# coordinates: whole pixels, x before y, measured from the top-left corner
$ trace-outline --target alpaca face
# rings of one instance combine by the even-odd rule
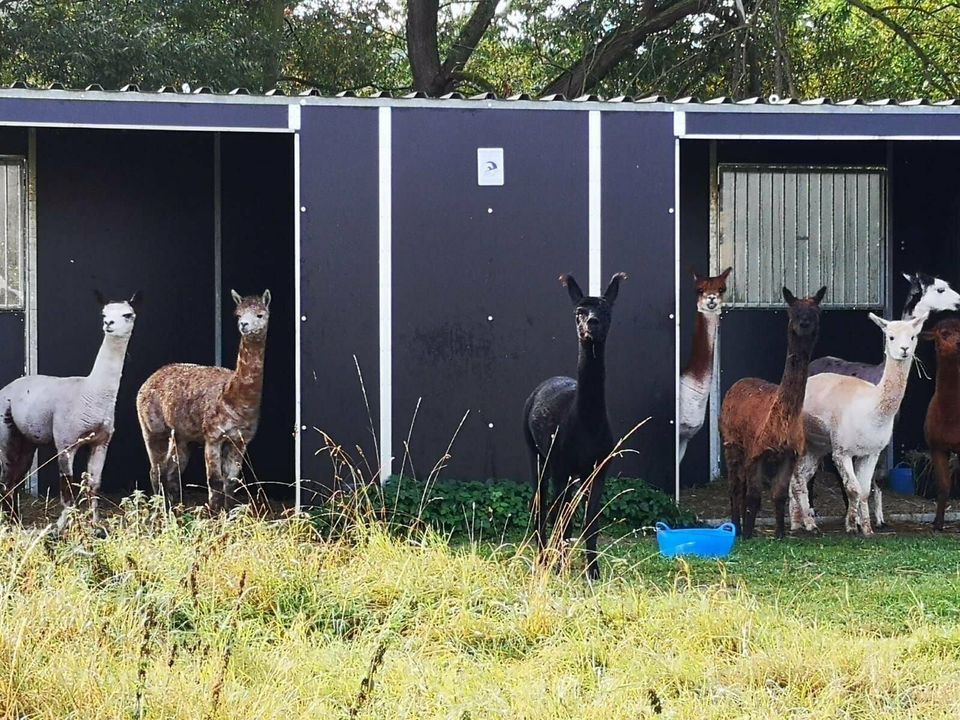
[[[234,290],[230,290],[236,305],[235,314],[238,320],[238,330],[242,336],[264,336],[267,331],[269,319],[269,306],[271,299],[270,291],[266,290],[262,296],[252,296],[242,297]]]
[[[102,324],[103,332],[107,335],[122,338],[128,337],[132,334],[136,317],[136,313],[130,302],[125,301],[107,303],[102,309]]]
[[[960,358],[960,320],[952,318],[940,322],[929,332],[921,333],[921,338],[934,341],[938,358]]]
[[[900,321],[886,321],[870,312],[869,318],[884,331],[885,343],[885,350],[888,357],[895,360],[904,360],[911,359],[914,355],[920,332],[927,315],[922,315],[912,320]]]
[[[702,313],[721,314],[723,296],[726,291],[727,280],[732,268],[727,268],[723,273],[714,277],[704,277],[694,272],[695,285],[697,293],[697,310]]]
[[[915,313],[946,311],[960,309],[960,296],[945,280],[922,273],[915,273],[914,275],[904,274],[905,278],[911,282],[910,296],[919,295],[919,299],[915,306]]]
[[[825,285],[814,296],[807,298],[796,298],[789,289],[783,287],[783,296],[788,305],[788,326],[789,332],[800,338],[816,338],[819,330],[820,306],[827,289]]]
[[[608,332],[612,315],[612,308],[618,295],[620,283],[627,278],[626,273],[617,273],[612,278],[603,296],[584,296],[579,286],[572,275],[564,275],[560,277],[561,284],[565,286],[575,307],[575,318],[578,335],[581,344],[604,343]]]

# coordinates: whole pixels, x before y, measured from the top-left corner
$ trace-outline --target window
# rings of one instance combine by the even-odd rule
[[[25,306],[24,301],[24,253],[26,230],[26,210],[25,163],[22,158],[0,157],[0,239],[0,310],[23,310]]]
[[[712,254],[714,271],[733,265],[730,304],[743,307],[782,307],[781,287],[785,285],[799,295],[810,295],[823,285],[829,286],[824,306],[845,307],[883,307],[885,297],[887,217],[886,213],[886,169],[873,167],[826,167],[720,164],[718,181],[719,221]]]

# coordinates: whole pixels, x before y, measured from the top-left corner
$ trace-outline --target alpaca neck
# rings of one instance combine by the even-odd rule
[[[956,402],[960,397],[960,358],[954,356],[946,357],[938,354],[937,361],[935,394],[941,398],[949,400],[946,405],[951,407],[956,406]]]
[[[688,364],[683,372],[683,376],[703,386],[708,386],[712,379],[714,363],[714,353],[719,324],[719,313],[698,312],[691,355]]]
[[[920,293],[912,293],[906,300],[902,313],[901,320],[911,320],[915,318],[922,309],[920,306],[920,301],[922,297]]]
[[[903,359],[895,359],[886,354],[885,358],[884,371],[878,386],[880,393],[880,401],[876,411],[878,415],[887,416],[891,418],[896,414],[902,401],[912,365],[913,358]]]
[[[800,415],[804,400],[808,369],[813,347],[816,341],[816,335],[800,338],[789,332],[788,337],[788,351],[784,369],[779,388],[780,401],[789,416]]]
[[[602,419],[606,417],[605,396],[605,381],[604,344],[600,343],[580,343],[578,362],[577,387],[575,401],[576,414],[588,419]]]
[[[237,360],[236,368],[223,393],[223,400],[235,406],[258,410],[262,393],[264,360],[265,354],[265,336],[255,337],[247,335],[241,337]]]
[[[119,337],[105,334],[91,371],[87,378],[90,384],[105,392],[111,398],[115,399],[119,388],[126,351],[130,337]]]

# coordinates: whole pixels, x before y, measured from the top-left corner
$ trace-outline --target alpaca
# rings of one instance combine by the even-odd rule
[[[960,310],[960,295],[944,280],[921,273],[908,274],[904,273],[904,277],[911,285],[900,320],[908,320],[938,312],[956,310]],[[812,376],[822,373],[832,373],[860,378],[875,385],[879,384],[884,373],[885,363],[873,364],[847,361],[831,356],[825,356],[811,361],[808,374]]]
[[[918,272],[912,274],[904,273],[903,277],[911,284],[901,316],[901,320],[910,320],[920,316],[928,316],[933,313],[960,309],[960,295],[943,279]],[[812,376],[823,373],[832,373],[860,378],[875,385],[879,384],[884,372],[885,363],[873,364],[847,361],[831,356],[826,356],[811,361],[808,374]],[[882,491],[875,480],[871,480],[871,493],[877,528],[884,526],[884,517],[882,507]],[[840,471],[834,464],[829,454],[823,461],[825,467],[835,473],[839,480],[842,489],[845,485]],[[798,528],[791,501],[792,529]],[[807,503],[812,505],[812,490]],[[847,500],[846,492],[843,497]]]
[[[259,420],[266,341],[269,317],[270,291],[266,290],[262,296],[242,297],[231,289],[241,338],[236,370],[190,364],[174,364],[161,367],[144,382],[137,395],[137,412],[150,464],[150,477],[155,494],[163,491],[173,507],[182,503],[180,477],[189,459],[190,445],[203,443],[208,489],[208,506],[211,513],[217,513],[224,509],[225,501],[233,502],[246,448],[255,436]]]
[[[550,378],[539,385],[527,399],[524,409],[524,436],[529,450],[534,486],[533,514],[540,561],[544,559],[547,541],[546,528],[548,509],[550,525],[564,541],[569,540],[570,522],[578,496],[576,480],[587,484],[587,507],[584,531],[587,579],[599,579],[599,566],[596,549],[600,518],[600,504],[605,478],[605,466],[615,446],[605,404],[605,343],[621,281],[626,279],[625,273],[616,273],[601,297],[585,296],[572,276],[561,276],[560,281],[567,289],[575,308],[575,318],[579,344],[577,379],[561,376]],[[548,484],[552,477],[555,500],[550,505]]]
[[[693,272],[697,294],[697,320],[690,360],[680,379],[680,395],[678,463],[682,462],[689,441],[701,428],[704,422],[714,369],[714,352],[722,307],[722,298],[726,290],[726,282],[732,268],[728,268],[717,277],[705,277]]]
[[[721,409],[720,426],[730,483],[731,513],[738,534],[745,538],[752,537],[757,513],[760,507],[762,482],[765,477],[773,477],[772,494],[776,511],[776,537],[784,537],[784,517],[789,481],[805,446],[802,412],[809,359],[819,333],[820,304],[826,292],[824,286],[812,298],[798,299],[784,286],[783,296],[788,305],[788,345],[785,366],[780,384],[776,385],[757,378],[741,379],[726,392]]]
[[[953,483],[949,462],[951,452],[960,452],[960,319],[951,318],[940,321],[931,331],[922,334],[922,339],[932,339],[935,343],[937,362],[935,393],[928,406],[924,429],[926,441],[930,453],[937,485],[937,506],[933,526],[935,530],[943,530],[946,502]]]
[[[138,291],[127,301],[108,302],[99,291],[94,291],[101,308],[103,339],[90,374],[84,377],[56,377],[37,375],[21,377],[0,390],[0,408],[4,417],[0,427],[0,489],[3,493],[3,508],[11,517],[15,516],[14,495],[31,465],[38,446],[52,444],[56,447],[60,476],[60,494],[63,510],[57,522],[58,529],[62,530],[68,522],[75,501],[73,463],[79,446],[90,445],[87,467],[90,503],[94,522],[99,522],[101,477],[109,444],[114,432],[114,411],[127,348],[132,334],[142,295]]]
[[[817,529],[808,500],[809,485],[822,458],[829,454],[840,471],[848,503],[845,525],[848,532],[855,532],[858,522],[865,537],[873,534],[867,504],[875,468],[881,452],[891,442],[894,420],[904,395],[919,334],[927,317],[925,313],[910,320],[888,321],[870,313],[869,318],[883,330],[885,338],[885,355],[884,372],[878,385],[856,377],[830,373],[818,374],[807,379],[803,408],[806,448],[791,481],[791,516],[798,516],[809,532]],[[882,522],[882,510],[878,522]]]

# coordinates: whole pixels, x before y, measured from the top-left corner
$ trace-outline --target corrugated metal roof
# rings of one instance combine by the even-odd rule
[[[757,96],[739,99],[725,96],[703,99],[693,96],[670,98],[659,94],[640,97],[625,95],[606,98],[591,93],[569,99],[560,93],[537,97],[523,92],[501,98],[491,91],[468,96],[456,91],[432,99],[420,91],[396,95],[386,91],[373,91],[362,96],[348,90],[325,96],[317,89],[311,88],[297,94],[302,97],[393,99],[473,100],[509,102],[523,101],[562,102],[613,104],[719,105],[780,107],[785,106],[829,106],[848,107],[857,106],[880,107],[952,107],[957,105],[958,99],[933,101],[927,98],[896,99],[884,98],[878,99],[854,98],[836,99],[821,97],[814,98],[764,97]],[[240,87],[224,92],[219,92],[206,85],[185,90],[168,84],[154,90],[144,89],[134,83],[127,84],[115,91],[109,91],[96,82],[81,89],[70,89],[59,83],[52,83],[44,88],[34,88],[21,80],[7,86],[9,90],[58,91],[74,94],[102,93],[109,95],[118,92],[150,96],[158,94],[243,96],[258,97],[284,97],[288,94],[278,87],[261,94],[253,94],[246,88]]]

